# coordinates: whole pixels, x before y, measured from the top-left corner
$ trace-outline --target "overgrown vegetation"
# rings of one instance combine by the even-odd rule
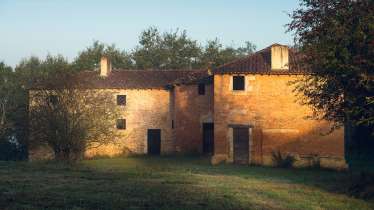
[[[272,151],[272,158],[273,164],[277,167],[285,168],[289,168],[293,167],[294,162],[296,161],[295,157],[291,154],[282,154],[281,151],[277,150],[278,151]]]
[[[55,158],[59,160],[76,160],[81,158],[86,150],[95,147],[115,142],[114,123],[118,115],[118,111],[113,94],[106,91],[99,91],[91,88],[89,81],[82,81],[78,79],[75,72],[67,61],[60,57],[50,57],[41,64],[38,68],[48,68],[47,72],[39,77],[37,82],[34,83],[30,90],[29,122],[30,128],[30,148],[34,148],[40,146],[49,146],[54,152]]]
[[[355,159],[366,159],[371,165],[374,161],[372,153],[374,146],[374,62],[374,0],[301,0],[301,7],[291,14],[292,21],[288,26],[289,30],[295,32],[295,40],[302,54],[299,64],[310,70],[311,74],[300,79],[296,84],[296,91],[300,94],[302,103],[306,104],[314,108],[314,118],[323,119],[336,123],[333,128],[345,126],[346,150],[349,164],[353,165]]]
[[[350,182],[350,174],[342,172],[310,170],[305,169],[299,170],[228,165],[211,166],[208,159],[167,157],[136,157],[138,158],[108,159],[82,161],[75,165],[67,165],[56,162],[49,163],[37,162],[30,163],[16,162],[0,162],[0,209],[147,209],[212,209],[216,210],[225,209],[299,209],[330,209],[349,210],[353,209],[368,210],[374,208],[374,201],[368,201],[352,198],[345,190]]]
[[[139,37],[139,44],[133,49],[128,51],[117,48],[114,44],[109,45],[96,41],[90,46],[81,51],[73,63],[74,68],[78,70],[93,70],[98,67],[101,55],[106,55],[112,60],[114,68],[123,69],[174,69],[178,70],[189,69],[200,69],[210,67],[216,67],[225,63],[248,55],[252,53],[256,50],[256,46],[252,43],[248,41],[242,46],[237,47],[229,46],[224,47],[217,38],[212,40],[207,41],[205,45],[200,43],[188,36],[185,30],[177,30],[163,33],[154,27],[150,27],[142,32]]]

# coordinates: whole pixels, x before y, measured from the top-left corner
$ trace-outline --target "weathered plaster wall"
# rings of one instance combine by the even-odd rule
[[[343,158],[344,153],[343,130],[336,131],[329,135],[325,136],[321,135],[329,130],[329,122],[311,120],[304,118],[311,113],[311,109],[296,102],[296,98],[289,83],[299,76],[279,75],[246,75],[246,91],[232,91],[232,75],[215,75],[214,80],[214,110],[215,132],[215,156],[216,160],[229,160],[230,148],[229,144],[230,134],[229,124],[241,124],[253,126],[252,131],[250,154],[250,159],[252,163],[263,164],[271,164],[271,151],[278,150],[288,153],[298,154],[302,156],[317,155],[324,157],[334,157]]]
[[[120,107],[120,114],[126,121],[126,130],[116,130],[120,137],[115,140],[116,144],[102,146],[96,149],[92,149],[86,152],[86,156],[90,157],[98,155],[104,155],[111,156],[120,155],[125,151],[129,151],[136,154],[142,154],[147,153],[147,129],[161,129],[161,153],[165,154],[174,152],[175,148],[171,126],[171,122],[172,118],[170,109],[171,97],[169,90],[157,89],[133,89],[129,90],[115,89],[107,89],[99,91],[107,91],[113,93],[113,101],[116,102],[116,95],[126,95],[126,106]],[[47,157],[51,156],[44,152],[40,152],[42,149],[35,148],[30,151],[30,159],[43,159],[43,156]],[[113,127],[115,130],[116,122],[113,119]],[[43,149],[43,151],[49,151],[44,149]]]
[[[176,86],[174,90],[175,96],[175,127],[176,151],[183,153],[202,153],[202,139],[203,135],[202,130],[202,123],[207,122],[213,122],[213,85],[205,85],[205,95],[198,95],[198,85],[183,85],[181,86]]]

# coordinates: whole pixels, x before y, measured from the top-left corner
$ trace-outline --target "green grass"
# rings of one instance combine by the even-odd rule
[[[90,160],[71,166],[65,164],[36,162],[31,163],[23,162],[0,162],[0,209],[215,209],[316,209],[374,209],[374,202],[351,198],[343,193],[349,179],[348,174],[331,171],[279,169],[275,168],[237,166],[231,165],[210,166],[208,159],[172,157],[139,157],[135,158],[125,158]]]

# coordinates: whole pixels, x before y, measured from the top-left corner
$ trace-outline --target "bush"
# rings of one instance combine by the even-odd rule
[[[312,155],[310,164],[310,168],[315,169],[320,169],[321,167],[320,156],[316,154],[314,155]]]
[[[351,181],[351,185],[348,190],[351,195],[360,198],[366,199],[370,199],[374,198],[374,174],[372,173],[366,172],[362,172],[358,175],[353,175]]]
[[[26,148],[22,145],[21,145],[7,141],[3,140],[5,141],[0,140],[0,160],[3,161],[10,161],[23,160],[27,159],[27,152]]]
[[[273,162],[276,167],[287,168],[291,168],[293,165],[296,159],[295,158],[293,155],[289,154],[281,155],[283,154],[279,151],[273,151],[272,154],[272,158]]]

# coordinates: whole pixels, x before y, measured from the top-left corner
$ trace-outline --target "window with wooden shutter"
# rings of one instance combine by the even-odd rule
[[[126,120],[124,119],[117,119],[116,125],[117,129],[122,129],[120,130],[126,129]]]
[[[245,77],[243,76],[233,76],[233,90],[245,90]]]
[[[126,95],[117,95],[117,105],[121,106],[125,106],[126,104]]]
[[[201,95],[205,95],[205,84],[198,84],[198,94]]]

